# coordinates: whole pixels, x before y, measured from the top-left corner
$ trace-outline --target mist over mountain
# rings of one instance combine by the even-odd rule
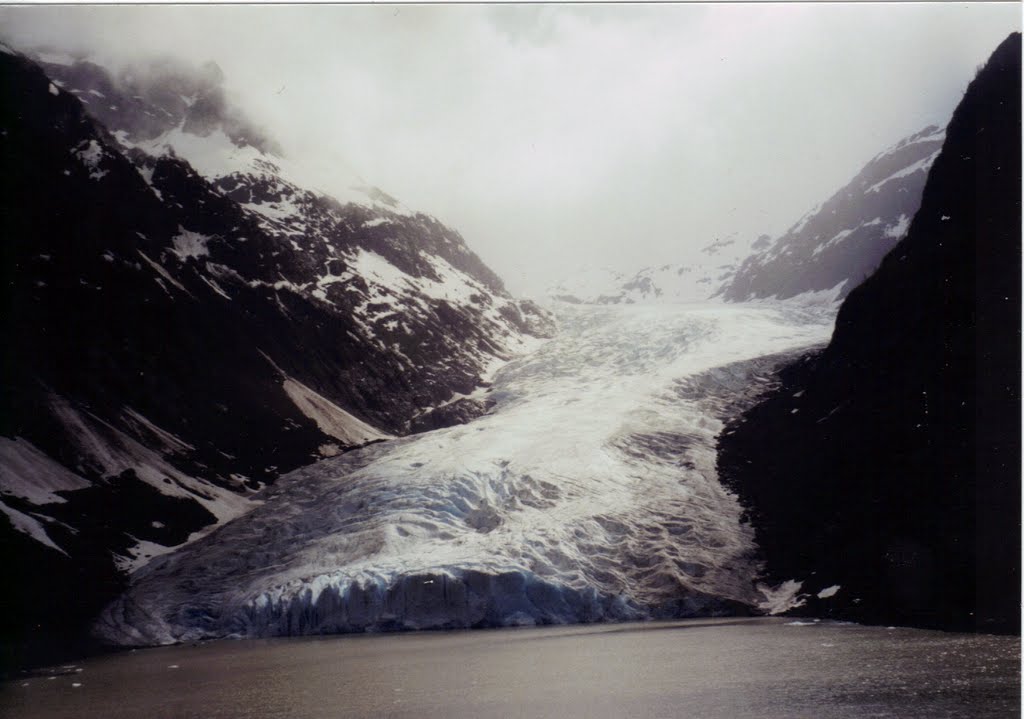
[[[320,188],[335,173],[361,175],[393,196],[459,230],[513,292],[542,292],[582,265],[607,266],[631,276],[644,267],[700,262],[700,248],[734,233],[745,242],[765,233],[777,238],[805,212],[843,185],[877,152],[930,125],[944,126],[978,63],[1020,21],[1010,5],[908,7],[824,5],[789,7],[686,4],[643,7],[610,4],[587,6],[411,6],[399,10],[370,6],[148,7],[0,8],[1,33],[14,48],[49,46],[48,55],[89,58],[119,78],[167,55],[197,66],[213,58],[225,74],[224,93],[306,169],[317,167]]]
[[[717,240],[701,248],[702,261],[698,263],[672,264],[643,268],[631,275],[608,268],[582,269],[547,290],[547,296],[558,301],[580,304],[613,304],[702,302],[721,292],[722,288],[733,276],[741,261],[746,258],[751,249],[751,243],[744,243],[736,235]]]
[[[944,130],[931,125],[876,155],[850,182],[800,217],[783,235],[773,239],[767,233],[746,241],[734,234],[701,247],[700,261],[643,268],[633,274],[610,269],[576,272],[547,290],[548,297],[563,301],[596,304],[622,303],[781,300],[803,297],[804,301],[839,302],[869,275],[905,233],[918,207],[926,176],[944,141]]]

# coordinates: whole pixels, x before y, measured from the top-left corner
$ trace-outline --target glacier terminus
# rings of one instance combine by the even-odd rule
[[[760,590],[752,530],[741,522],[740,504],[716,480],[714,443],[725,422],[771,384],[771,370],[786,357],[828,341],[835,316],[831,305],[765,302],[752,304],[555,306],[560,331],[534,351],[500,369],[487,393],[493,410],[470,423],[367,446],[289,473],[257,497],[254,510],[178,551],[157,557],[134,573],[130,590],[105,610],[95,628],[103,639],[123,645],[163,644],[215,637],[256,637],[384,630],[530,625],[732,614],[771,604]]]

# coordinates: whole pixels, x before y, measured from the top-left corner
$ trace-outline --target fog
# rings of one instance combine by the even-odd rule
[[[117,66],[164,53],[197,63],[212,59],[223,69],[229,94],[257,124],[264,124],[291,157],[351,169],[413,208],[429,212],[457,229],[515,292],[540,289],[585,265],[606,265],[625,270],[690,259],[715,238],[781,233],[815,203],[828,197],[883,148],[931,123],[945,123],[974,73],[1001,40],[1020,26],[1019,4],[886,4],[208,6],[0,7],[0,36],[19,49],[42,46],[88,54]]]

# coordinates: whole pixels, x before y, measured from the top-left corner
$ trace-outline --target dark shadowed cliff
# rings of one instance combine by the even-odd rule
[[[947,139],[930,172],[919,209],[905,238],[889,253],[876,273],[850,294],[840,310],[832,342],[820,355],[803,360],[783,371],[781,388],[727,429],[721,444],[720,471],[748,508],[772,578],[802,580],[810,599],[803,611],[867,621],[986,631],[1019,631],[1020,490],[1021,40],[1017,33],[1003,42],[969,87],[948,127]],[[836,595],[819,600],[818,592],[839,584]]]

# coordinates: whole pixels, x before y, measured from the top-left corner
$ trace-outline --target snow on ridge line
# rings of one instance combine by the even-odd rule
[[[881,187],[891,181],[905,177],[920,171],[927,172],[940,154],[942,150],[940,148],[929,155],[908,166],[901,169],[866,189],[865,194],[869,192],[879,192]]]
[[[934,131],[929,134],[918,137],[914,136],[906,138],[889,147],[875,155],[870,162],[872,163],[906,148],[920,143],[944,141],[948,129],[944,126],[933,126],[930,128],[925,128],[922,133],[934,127]]]
[[[184,131],[184,120],[178,126],[151,140],[133,142],[118,133],[118,141],[126,147],[139,149],[153,157],[159,157],[171,154],[185,160],[201,175],[210,181],[234,175],[252,175],[258,177],[271,177],[289,184],[301,191],[306,190],[335,199],[343,204],[351,203],[404,216],[412,216],[417,214],[400,204],[395,205],[379,202],[363,189],[362,180],[356,176],[340,177],[330,171],[320,172],[301,166],[285,157],[264,152],[250,145],[239,147],[227,135],[221,126],[204,137]],[[264,214],[273,213],[272,209],[265,212],[250,205],[249,210]]]
[[[755,305],[785,307],[830,308],[837,311],[841,300],[843,288],[851,281],[845,278],[829,289],[817,290],[809,290],[791,297],[781,299],[774,295],[764,298],[756,298],[752,294],[744,301],[748,304]]]

